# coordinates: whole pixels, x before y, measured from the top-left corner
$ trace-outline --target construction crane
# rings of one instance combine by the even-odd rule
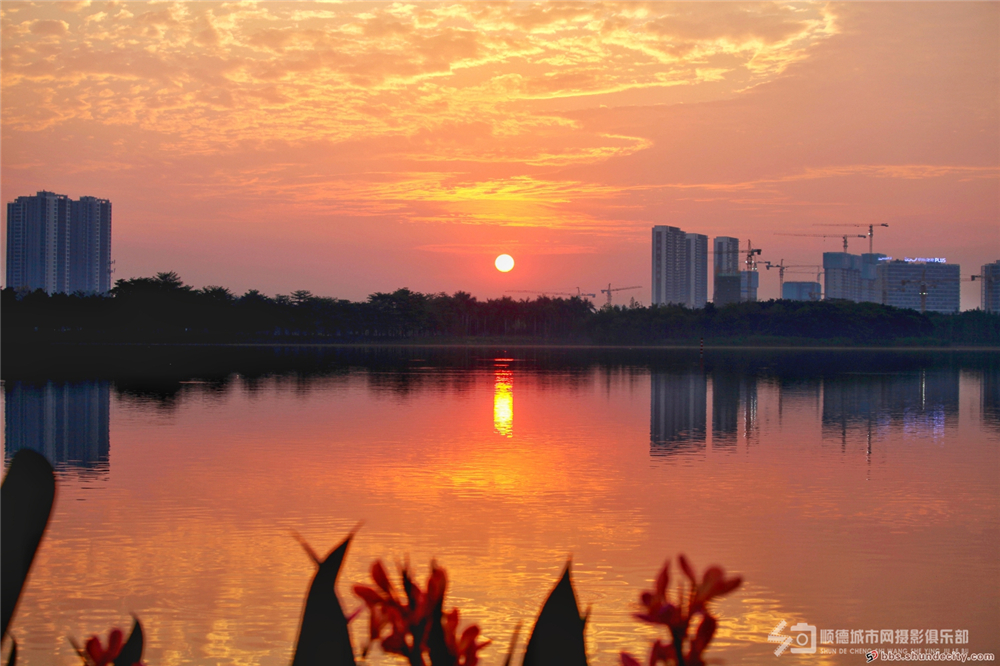
[[[938,280],[926,280],[926,268],[922,273],[921,280],[909,279],[903,279],[898,282],[902,291],[906,284],[915,284],[919,285],[920,306],[920,311],[923,315],[926,311],[926,300],[928,293],[928,286],[931,284],[938,286]],[[885,286],[888,290],[888,285]]]
[[[760,255],[762,251],[760,248],[753,248],[751,240],[748,238],[747,247],[747,253],[745,262],[747,271],[757,271],[757,263],[754,255]]]
[[[977,280],[982,280],[986,281],[986,284],[991,285],[995,282],[996,278],[987,274],[986,276],[979,274],[975,275],[971,275],[968,280],[964,279],[960,281],[969,281],[974,282]]]
[[[585,297],[596,298],[596,294],[592,293],[583,293],[578,286],[577,289],[577,293],[549,291],[523,290],[508,290],[503,293],[527,293],[545,296],[551,295],[556,296]]]
[[[777,268],[779,271],[779,293],[783,298],[783,287],[784,277],[786,269],[803,268],[817,269],[817,282],[821,281],[819,278],[823,267],[816,265],[784,265],[782,258],[778,264],[766,260],[764,263],[766,269]]]
[[[607,304],[609,307],[612,303],[612,292],[615,292],[643,288],[640,286],[633,286],[620,288],[616,288],[612,289],[610,282],[607,289],[600,289],[601,293],[607,294]]]
[[[808,237],[836,238],[843,238],[844,253],[848,253],[848,238],[866,238],[869,236],[863,235],[840,235],[818,234],[787,233],[786,233],[777,233],[773,235]]]
[[[843,223],[841,224],[815,224],[812,226],[836,226],[843,227],[847,226],[854,227],[868,227],[868,232],[867,236],[869,240],[869,254],[873,253],[873,246],[874,226],[888,227],[888,223],[872,224],[867,224]]]

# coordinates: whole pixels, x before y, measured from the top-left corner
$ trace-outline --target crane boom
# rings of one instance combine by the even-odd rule
[[[552,291],[526,290],[507,290],[503,293],[521,293],[536,294],[544,296],[554,295],[552,296],[587,297],[596,298],[596,294],[592,293],[587,293],[581,292],[579,286],[577,289],[577,293]]]
[[[848,238],[854,237],[861,238],[866,238],[869,236],[863,235],[853,235],[849,234],[845,235],[815,234],[793,233],[776,233],[775,235],[807,237],[838,238],[843,238],[844,252],[848,253]]]
[[[835,226],[868,227],[868,232],[867,236],[869,240],[869,254],[873,254],[873,246],[874,226],[889,227],[888,223],[869,224],[845,223],[840,224],[815,224],[812,226]]]
[[[612,292],[615,292],[643,288],[640,286],[635,286],[615,288],[613,290],[610,282],[607,289],[600,289],[601,293],[605,293],[607,296],[607,305],[611,306],[612,302]]]
[[[766,269],[777,268],[779,271],[779,295],[783,296],[783,287],[784,277],[786,269],[795,268],[813,268],[817,269],[817,282],[819,282],[819,272],[821,272],[821,266],[817,265],[785,265],[782,258],[777,264],[770,261],[765,261],[764,264]]]

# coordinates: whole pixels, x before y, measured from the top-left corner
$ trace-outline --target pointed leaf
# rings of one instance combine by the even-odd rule
[[[620,657],[622,666],[641,666],[640,662],[624,651],[620,653]]]
[[[7,662],[7,666],[16,666],[17,650],[17,644],[16,640],[12,639],[12,645],[10,654]]]
[[[2,635],[6,635],[9,623],[13,615],[24,583],[50,516],[55,494],[55,481],[52,467],[42,455],[29,449],[21,449],[14,456],[0,491],[0,576],[2,580],[0,587],[0,610],[2,614]]]
[[[661,599],[665,599],[668,587],[669,587],[670,571],[670,559],[668,558],[659,573],[656,582],[656,593]]]
[[[697,586],[698,583],[696,575],[692,567],[684,555],[680,554],[678,559],[682,570],[693,586]]]
[[[310,666],[322,664],[326,666],[354,666],[355,662],[350,639],[347,620],[336,594],[335,585],[340,569],[353,533],[320,561],[318,570],[311,584],[305,605],[292,666]]]
[[[585,620],[581,618],[575,594],[570,578],[570,566],[568,562],[561,578],[544,604],[528,642],[522,666],[547,666],[551,664],[561,664],[567,666],[587,665],[584,637]]]
[[[128,639],[122,647],[117,657],[113,662],[115,666],[132,666],[138,662],[141,662],[144,645],[144,636],[142,627],[138,618],[135,618],[131,632]]]
[[[371,570],[372,577],[376,584],[385,592],[391,595],[392,593],[392,587],[387,574],[380,560],[376,560],[373,564]]]

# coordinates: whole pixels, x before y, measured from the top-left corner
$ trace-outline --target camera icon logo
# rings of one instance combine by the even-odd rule
[[[793,642],[795,646],[790,648],[789,652],[793,654],[814,654],[817,652],[816,641],[817,627],[808,623],[800,622],[790,627],[789,631],[793,634]]]
[[[816,626],[802,622],[797,623],[789,628],[790,634],[786,635],[782,633],[787,626],[787,622],[781,619],[767,637],[767,641],[771,643],[780,643],[774,652],[775,656],[781,656],[786,649],[793,645],[788,651],[792,654],[817,654],[816,638],[817,630]]]

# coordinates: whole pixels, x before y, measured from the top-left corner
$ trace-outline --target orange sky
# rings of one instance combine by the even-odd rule
[[[823,251],[839,251],[841,240],[776,236],[776,232],[852,233],[818,224],[888,222],[876,235],[875,249],[894,256],[945,256],[968,276],[1000,256],[1000,3],[703,4],[629,3],[495,4],[6,2],[2,3],[2,191],[4,203],[41,189],[113,200],[115,279],[175,269],[187,283],[284,294],[299,288],[351,300],[404,286],[427,292],[466,290],[484,299],[511,289],[596,292],[602,285],[644,285],[628,294],[649,303],[649,227],[666,223],[693,232],[753,239],[767,261],[816,265]],[[761,299],[778,296],[776,270],[761,275]],[[500,252],[512,253],[518,265],[506,276],[492,266]],[[963,308],[979,306],[979,283],[963,283]],[[855,239],[851,252],[867,251],[867,240]]]

